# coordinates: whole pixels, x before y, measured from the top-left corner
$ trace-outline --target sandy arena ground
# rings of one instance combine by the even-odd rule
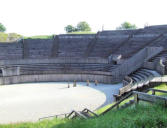
[[[35,83],[19,84],[4,86],[0,86],[0,123],[10,123],[33,121],[37,121],[39,118],[54,115],[72,112],[70,111],[75,110],[79,111],[85,108],[92,110],[98,109],[98,108],[106,105],[107,104],[112,103],[113,99],[113,94],[117,94],[120,87],[122,87],[122,84],[113,85],[99,84],[96,86],[92,83],[91,82],[90,86],[86,86],[86,83],[82,82],[77,83],[77,87],[72,87],[73,85],[74,84],[70,83],[71,88],[67,88],[67,83],[63,82],[50,82],[48,83]]]

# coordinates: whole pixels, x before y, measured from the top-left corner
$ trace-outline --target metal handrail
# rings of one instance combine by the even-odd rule
[[[69,113],[63,113],[65,114],[61,114],[49,116],[45,117],[39,118],[39,121],[44,119],[56,117],[56,118],[60,116],[64,116],[66,118],[68,114],[71,114]]]

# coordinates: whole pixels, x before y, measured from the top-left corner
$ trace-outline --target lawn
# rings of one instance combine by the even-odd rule
[[[23,38],[25,39],[50,39],[54,36],[52,35],[35,35],[37,36],[25,37]]]
[[[32,123],[8,124],[10,125],[0,125],[0,128],[144,128],[159,128],[159,127],[163,128],[167,127],[167,120],[166,122],[167,116],[167,109],[160,105],[153,104],[155,105],[147,104],[143,104],[141,101],[139,105],[129,107],[124,109],[118,110],[116,110],[116,109],[109,112],[103,116],[98,117],[98,118],[83,120],[75,119],[77,120],[65,120],[61,119],[45,120],[40,122]]]

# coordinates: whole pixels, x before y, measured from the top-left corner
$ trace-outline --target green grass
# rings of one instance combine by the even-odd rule
[[[167,85],[166,84],[162,84],[156,87],[153,88],[157,89],[167,91]],[[167,93],[156,92],[155,94],[159,96],[167,96]],[[152,92],[150,91],[147,93],[152,94]]]
[[[82,32],[72,32],[67,34],[96,34],[96,32],[84,31]]]
[[[23,36],[20,35],[15,33],[6,33],[0,32],[0,42],[4,42],[3,43],[7,42],[11,42],[15,41]]]
[[[25,35],[24,37],[18,34],[14,33],[6,33],[0,32],[0,42],[12,42],[18,39],[23,37],[25,39],[49,39],[53,38],[53,35],[39,35],[27,37]],[[83,32],[77,32],[67,33],[70,34],[97,34],[95,32],[85,31]]]
[[[37,36],[25,37],[23,38],[25,39],[50,39],[54,36],[52,35],[35,35]]]
[[[23,38],[25,39],[50,39],[54,36],[52,35],[35,35],[37,36],[25,37]],[[95,32],[85,31],[83,32],[72,32],[67,34],[95,34]]]
[[[167,127],[167,120],[166,122],[167,116],[167,109],[160,105],[153,104],[155,105],[147,104],[143,104],[142,102],[138,105],[127,108],[119,110],[119,111],[115,109],[115,110],[108,112],[106,115],[98,117],[98,118],[83,120],[75,119],[77,120],[60,120],[62,119],[45,120],[40,122],[32,123],[8,124],[10,125],[0,125],[0,128],[143,128],[141,127],[149,128],[153,127],[151,128]]]

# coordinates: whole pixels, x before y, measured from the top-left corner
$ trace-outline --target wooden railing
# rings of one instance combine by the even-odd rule
[[[39,118],[39,121],[44,119],[55,118],[60,118],[60,117],[64,118],[68,118],[68,119],[72,118],[72,119],[76,117],[82,118],[83,119],[87,119],[87,117],[83,114],[81,113],[90,113],[91,115],[91,117],[98,117],[98,115],[92,111],[86,108],[81,111],[77,111],[73,110],[72,112],[68,113],[67,113],[56,115],[49,116],[45,117]]]
[[[155,95],[155,92],[167,93],[167,91],[156,89],[151,88],[147,90],[152,91],[152,95]]]
[[[74,117],[84,118],[82,119],[87,119],[87,117],[81,113],[77,111],[73,110],[66,118],[71,119],[76,118]],[[70,117],[71,117],[72,118],[70,118]]]
[[[132,87],[136,87],[136,89],[138,89],[145,88],[145,87],[149,88],[150,87],[146,85],[150,85],[152,83],[162,83],[167,82],[167,76],[161,77],[152,77],[151,75],[149,79],[148,77],[148,81],[147,84],[144,84],[143,82],[143,86],[139,86],[138,88],[138,84],[134,84],[130,83],[127,85],[119,89],[119,95],[114,95],[115,101],[119,100],[119,99],[127,94],[132,91],[133,91]]]
[[[119,106],[122,102],[131,97],[134,97],[134,101],[136,101],[133,103],[138,103],[140,101],[144,101],[154,103],[159,102],[157,103],[161,102],[166,104],[164,105],[167,106],[167,97],[157,96],[156,97],[155,92],[167,93],[167,91],[155,89],[150,88],[152,89],[148,89],[147,91],[152,91],[152,95],[150,94],[146,94],[148,93],[134,91],[130,93],[124,97],[120,100],[118,101],[109,108],[99,115],[103,115],[105,114],[111,110],[115,108],[119,108]]]
[[[167,103],[167,97],[158,96],[145,93],[141,92],[134,91],[133,93],[136,104],[137,102],[138,104],[139,100],[153,103],[164,103],[166,107]],[[160,91],[159,89],[160,92],[164,92],[167,93],[166,91]],[[155,91],[159,91],[157,90],[153,90]]]
[[[93,117],[98,117],[98,115],[92,111],[86,108],[81,112],[84,112],[89,113],[93,115]]]
[[[111,110],[116,107],[119,108],[120,103],[121,103],[128,98],[132,96],[132,93],[130,93],[118,101],[109,108],[100,114],[100,115],[104,115],[105,114]]]
[[[71,113],[65,113],[63,114],[55,115],[43,117],[38,119],[40,120],[39,121],[43,120],[43,119],[56,118],[63,117],[61,118],[65,118]]]
[[[131,78],[128,76],[126,76],[125,79],[127,83],[127,85],[123,85],[125,86],[119,89],[119,93],[120,95],[124,93],[125,92],[126,92],[133,86],[133,82],[132,78]]]

